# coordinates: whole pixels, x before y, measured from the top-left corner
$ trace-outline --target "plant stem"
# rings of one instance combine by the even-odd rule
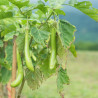
[[[20,10],[22,9],[19,9],[20,13],[26,18],[28,17]]]
[[[24,77],[21,85],[18,91],[18,95],[17,98],[20,98],[21,96],[22,90],[24,86],[25,82],[25,81]]]
[[[5,97],[3,95],[3,86],[0,82],[0,98],[1,98]],[[1,69],[1,64],[0,67]]]
[[[45,24],[47,23],[51,16],[52,16],[53,12],[52,12],[46,20],[46,21],[39,26],[39,29]]]
[[[11,88],[10,83],[11,85],[11,80],[8,81],[10,82],[8,82],[6,87],[7,89],[8,94],[8,98],[11,98]]]
[[[3,86],[0,82],[0,98],[3,98]]]
[[[62,98],[64,98],[64,94],[61,92],[59,92],[59,93],[61,97]]]
[[[31,45],[33,38],[34,37],[31,37],[30,44]]]
[[[13,41],[13,55],[12,68],[12,80],[13,82],[16,78],[16,67],[17,63],[16,56],[16,36],[14,36]],[[11,88],[11,98],[15,98],[16,92],[15,88]]]

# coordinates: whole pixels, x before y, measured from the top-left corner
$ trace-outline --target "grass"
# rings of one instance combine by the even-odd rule
[[[64,87],[64,91],[63,93],[65,94],[65,98],[98,98],[98,52],[81,51],[79,51],[77,52],[78,56],[77,58],[72,57],[74,56],[69,55],[67,65],[68,74],[70,78],[70,83],[71,81],[70,85],[65,85]],[[61,98],[57,92],[56,81],[56,76],[54,76],[50,78],[43,83],[39,89],[34,91],[30,90],[28,86],[26,84],[23,90],[22,96],[24,97],[22,98]]]

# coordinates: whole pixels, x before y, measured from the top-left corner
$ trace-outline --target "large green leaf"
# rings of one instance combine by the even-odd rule
[[[65,12],[63,10],[59,9],[55,9],[54,12],[58,15],[64,15],[65,17]]]
[[[51,28],[48,23],[44,24],[40,29],[43,31],[51,32],[50,31]]]
[[[44,13],[45,13],[49,10],[46,9],[48,8],[44,6],[46,5],[41,1],[38,1],[38,3],[36,7],[35,8],[35,9],[39,9],[40,10]]]
[[[0,82],[2,82],[2,84],[7,84],[11,76],[11,71],[8,70],[4,68],[1,68],[0,77],[0,79],[1,77]]]
[[[35,41],[40,44],[45,45],[45,40],[47,40],[49,36],[49,32],[45,31],[43,31],[35,27],[34,26],[31,30],[31,33]]]
[[[44,0],[46,2],[49,0]]]
[[[60,38],[58,36],[57,41],[57,60],[59,65],[62,66],[63,69],[65,69],[67,60],[67,52],[63,45],[62,44]]]
[[[26,34],[23,33],[19,34],[19,35],[16,40],[16,43],[20,53],[22,53],[24,49],[25,39],[25,35]]]
[[[4,60],[4,58],[1,59],[0,57],[0,65],[4,67],[9,70],[13,69],[12,68],[12,66],[7,64],[6,63]]]
[[[36,71],[32,72],[29,70],[27,68],[25,72],[26,74],[25,78],[29,87],[33,90],[38,89],[42,82],[43,82],[43,78],[44,78],[40,70],[39,69],[35,69],[35,70]]]
[[[39,23],[43,22],[44,19],[46,19],[46,15],[40,10],[38,10],[34,13],[37,13],[35,15],[33,14],[36,21]]]
[[[15,5],[19,8],[21,8],[28,5],[29,4],[29,0],[7,0],[9,1],[13,4]]]
[[[60,20],[59,25],[59,29],[60,35],[59,33],[62,44],[65,48],[66,49],[68,49],[72,43],[75,39],[74,33],[76,30],[75,26],[74,26],[67,21],[63,20]]]
[[[0,47],[3,47],[3,42],[4,41],[0,40]]]
[[[0,5],[9,5],[9,4],[8,0],[0,0]]]
[[[49,67],[49,63],[50,59],[48,55],[48,57],[42,61],[40,65],[41,71],[42,71],[44,76],[46,79],[50,77],[52,74],[56,72],[56,68],[55,67],[52,71]]]
[[[13,17],[13,12],[11,11],[7,11],[9,12],[0,12],[0,19],[8,18]]]
[[[4,29],[1,33],[1,35],[2,37],[11,32],[16,31],[16,26],[13,24],[10,24],[6,25]]]
[[[93,19],[98,22],[98,9],[92,7],[92,3],[89,1],[85,1],[81,2],[78,2],[76,5],[75,3],[73,7],[77,8],[79,10],[87,15]]]
[[[61,67],[60,67],[58,72],[57,81],[57,87],[59,92],[61,92],[63,89],[63,85],[65,84],[69,84],[69,78],[67,74],[67,70],[65,68],[65,70]]]
[[[18,34],[16,33],[18,32],[12,31],[14,32],[11,32],[5,35],[4,37],[4,41],[9,41],[7,40],[13,39],[13,36]]]
[[[8,44],[6,48],[5,49],[5,62],[11,66],[12,64],[12,60],[13,48],[12,44]]]
[[[13,11],[12,6],[5,5],[1,5],[0,8],[0,20],[3,19],[13,17],[14,13],[13,15]]]

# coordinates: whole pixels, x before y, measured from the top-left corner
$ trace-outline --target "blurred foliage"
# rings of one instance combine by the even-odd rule
[[[98,49],[98,43],[88,42],[77,42],[76,44],[75,42],[76,48],[76,50],[92,50],[97,51]]]

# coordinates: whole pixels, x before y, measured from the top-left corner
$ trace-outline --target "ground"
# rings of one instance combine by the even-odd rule
[[[68,74],[70,78],[70,85],[65,85],[64,90],[65,98],[98,98],[98,52],[96,51],[97,52],[91,51],[77,51],[78,56],[79,57],[75,58],[69,53],[67,65],[66,67],[67,67]],[[56,76],[54,76],[44,82],[38,90],[33,91],[28,88],[26,84],[24,88],[23,91],[22,96],[24,96],[24,98],[60,98],[59,94],[57,93],[56,82]]]

